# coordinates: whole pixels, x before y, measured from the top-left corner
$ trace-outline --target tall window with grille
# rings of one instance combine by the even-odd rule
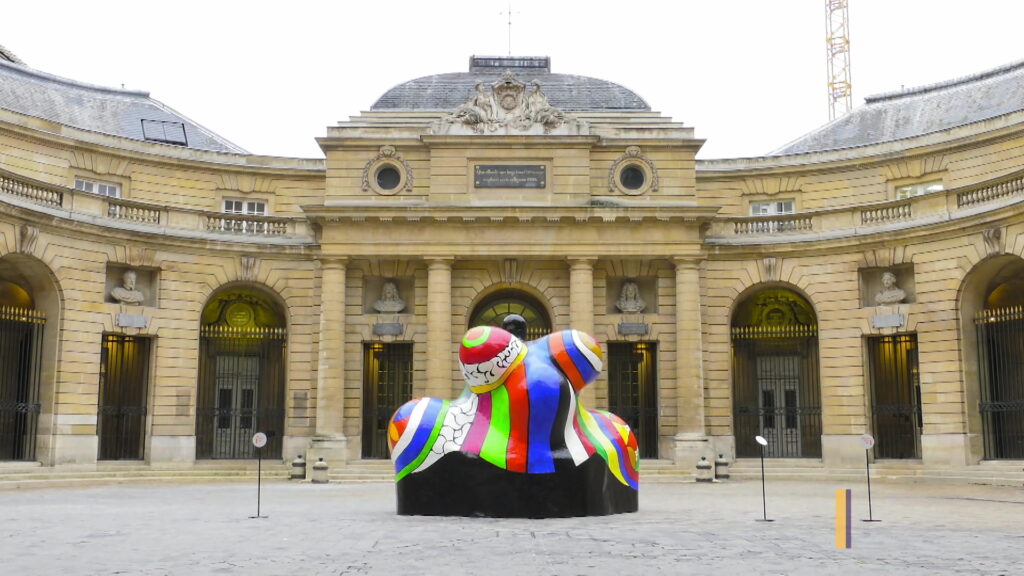
[[[0,304],[0,460],[33,460],[35,456],[37,425],[40,412],[39,390],[42,360],[42,342],[45,317],[41,311]]]
[[[99,460],[138,460],[144,458],[151,341],[149,338],[116,334],[104,334],[101,350],[98,416]]]
[[[630,427],[636,436],[639,444],[639,457],[644,458],[658,458],[659,425],[657,395],[657,350],[655,342],[608,342],[608,349],[608,399],[609,411],[623,419]]]
[[[916,459],[921,457],[920,437],[922,422],[916,334],[900,334],[888,336],[872,337],[867,339],[873,430],[876,441],[874,449],[876,458],[903,459]]]
[[[985,459],[1024,459],[1024,305],[985,308],[978,312],[975,318],[978,352],[981,395],[980,410],[982,418]]]
[[[400,406],[412,398],[412,369],[413,343],[365,343],[364,348],[363,387],[363,411],[362,454],[364,458],[388,458],[387,430],[391,417]]]

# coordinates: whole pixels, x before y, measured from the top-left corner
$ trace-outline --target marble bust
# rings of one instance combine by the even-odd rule
[[[890,271],[885,271],[881,277],[882,289],[875,296],[875,301],[878,305],[901,303],[906,297],[906,292],[897,286],[896,281],[896,277],[894,273]]]
[[[113,299],[121,303],[137,305],[142,303],[145,299],[144,295],[141,291],[136,289],[137,275],[135,271],[130,269],[125,271],[122,277],[122,285],[114,288],[110,294]]]
[[[643,311],[647,304],[640,295],[637,283],[633,281],[627,281],[623,283],[620,296],[616,303],[616,307],[623,313],[638,313]]]
[[[375,311],[382,313],[397,313],[403,311],[406,305],[405,301],[400,297],[396,282],[389,280],[383,284],[381,298],[372,305]]]

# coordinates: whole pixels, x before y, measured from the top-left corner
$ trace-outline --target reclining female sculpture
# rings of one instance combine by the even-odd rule
[[[638,505],[637,440],[624,421],[607,411],[582,409],[578,396],[583,387],[595,380],[603,366],[602,352],[591,336],[577,330],[563,330],[527,343],[500,327],[478,327],[468,330],[461,343],[459,358],[467,389],[454,401],[431,398],[414,399],[398,409],[390,422],[388,434],[396,475],[398,513],[404,515],[434,515],[511,517],[553,517],[599,515],[637,511]]]

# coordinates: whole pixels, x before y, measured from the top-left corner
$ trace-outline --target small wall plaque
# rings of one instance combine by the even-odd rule
[[[649,331],[649,326],[647,323],[639,322],[623,322],[618,324],[618,333],[621,335],[646,335]]]
[[[148,318],[144,315],[140,314],[118,313],[116,320],[117,326],[122,327],[147,328],[148,324]]]
[[[881,315],[876,315],[871,318],[872,328],[894,328],[903,326],[906,318],[901,314],[879,314]]]
[[[474,165],[474,187],[479,188],[546,188],[546,165],[505,165]]]
[[[404,333],[404,327],[402,323],[394,322],[388,323],[374,323],[372,330],[374,335],[383,336],[398,336]]]

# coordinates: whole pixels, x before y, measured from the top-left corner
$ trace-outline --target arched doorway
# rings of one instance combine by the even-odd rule
[[[738,457],[755,457],[761,454],[761,448],[755,441],[756,436],[763,436],[768,442],[763,455],[770,457],[821,457],[821,408],[818,359],[817,324],[814,310],[806,299],[792,290],[779,287],[760,290],[743,300],[734,311],[731,330],[733,357],[733,408],[736,449]]]
[[[37,427],[41,406],[39,399],[40,381],[42,371],[43,331],[45,323],[45,313],[36,309],[32,294],[20,284],[7,280],[0,279],[0,461],[11,460],[35,460]]]
[[[545,308],[536,298],[521,290],[508,289],[498,291],[485,297],[474,309],[467,328],[478,326],[501,326],[505,317],[511,314],[517,314],[523,317],[527,323],[527,339],[532,340],[542,337],[550,333],[552,329],[551,320]]]
[[[993,262],[991,277],[983,291],[982,307],[974,313],[975,334],[977,345],[978,379],[980,390],[980,406],[985,459],[1024,459],[1024,259],[1005,257]]]
[[[234,459],[253,458],[257,455],[250,439],[257,432],[267,433],[268,441],[262,452],[263,457],[280,459],[284,432],[285,366],[286,333],[284,315],[280,307],[259,291],[246,287],[226,289],[212,297],[202,312],[196,426],[197,459]]]

